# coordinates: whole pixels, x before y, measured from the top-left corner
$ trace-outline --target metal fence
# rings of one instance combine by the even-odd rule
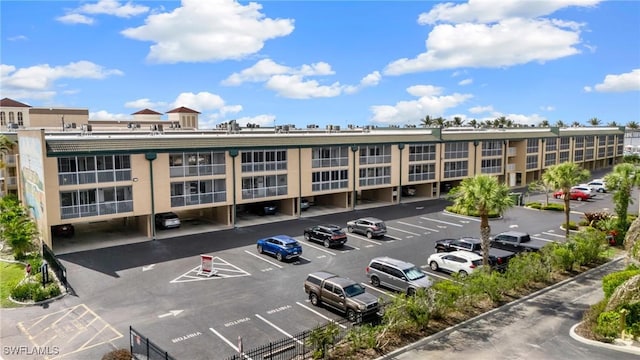
[[[139,332],[135,330],[130,326],[130,349],[133,359],[138,360],[176,360],[171,356],[158,346],[153,343]]]
[[[237,347],[238,354],[228,357],[227,360],[244,360],[248,359],[255,360],[278,360],[307,359],[312,357],[312,353],[316,349],[313,344],[309,341],[311,336],[314,331],[321,331],[327,328],[332,323],[328,323],[313,330],[307,330],[295,335],[285,338],[245,351],[240,338]],[[342,339],[347,333],[353,325],[350,321],[343,319],[333,323],[338,325],[339,332],[336,338],[336,342]]]
[[[56,257],[52,250],[45,244],[43,243],[42,249],[44,259],[46,260],[49,265],[51,269],[56,275],[59,281],[65,286],[65,290],[68,291],[70,286],[67,279],[67,275],[66,268],[62,264]]]

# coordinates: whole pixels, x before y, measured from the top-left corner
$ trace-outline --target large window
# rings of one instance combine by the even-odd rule
[[[382,164],[391,163],[391,145],[369,145],[367,146],[361,146],[360,149],[359,163],[362,165],[371,164]]]
[[[585,160],[593,160],[594,158],[594,149],[592,148],[585,150]]]
[[[468,161],[452,161],[444,163],[444,178],[453,178],[464,177],[468,176]]]
[[[556,164],[556,153],[549,153],[545,154],[545,159],[544,166],[546,167],[551,166]]]
[[[445,143],[445,159],[453,159],[468,158],[468,149],[469,145],[465,142],[458,142],[454,143]]]
[[[575,139],[575,146],[576,148],[580,148],[584,147],[585,140],[584,136],[576,136]]]
[[[321,171],[312,173],[312,191],[323,191],[335,189],[344,189],[348,188],[348,170],[331,170],[329,171]]]
[[[312,149],[312,168],[332,167],[348,166],[348,146],[336,146],[334,147],[317,147]]]
[[[498,158],[496,159],[483,159],[481,163],[481,173],[486,174],[493,174],[502,173],[502,159]]]
[[[498,141],[483,141],[482,144],[482,156],[484,157],[497,156],[501,156],[502,154],[502,149],[503,145],[502,141],[496,140]]]
[[[419,145],[409,145],[409,162],[428,161],[432,161],[436,159],[436,144],[423,144]]]
[[[570,137],[561,137],[560,140],[560,150],[568,150],[570,147]]]
[[[535,155],[527,155],[526,160],[526,168],[527,170],[536,169],[538,168],[538,156],[537,154]]]
[[[539,139],[535,138],[531,139],[527,139],[527,153],[531,154],[532,153],[538,153],[539,151]]]
[[[224,179],[218,179],[214,180],[198,180],[182,182],[171,182],[171,206],[174,207],[214,203],[226,201],[226,183]]]
[[[286,150],[257,150],[253,151],[241,151],[242,172],[257,172],[281,170],[287,170],[287,154]]]
[[[574,161],[576,162],[580,162],[584,160],[584,150],[582,149],[577,149],[579,150],[575,150],[574,155]]]
[[[594,145],[594,136],[585,136],[586,147],[593,147]]]
[[[131,164],[129,155],[107,155],[103,156],[94,156],[64,157],[58,158],[58,173],[59,185],[71,185],[120,181],[127,181],[131,180]]]
[[[557,150],[557,139],[555,138],[546,138],[545,143],[545,151],[550,152],[548,151],[553,151]]]
[[[598,149],[597,156],[598,158],[602,158],[605,157],[605,152],[606,148],[604,147],[599,147]]]
[[[133,199],[131,186],[119,186],[117,187],[108,187],[60,192],[60,202],[61,218],[64,219],[106,215],[120,213],[133,212]]]
[[[201,176],[225,174],[225,166],[226,158],[224,152],[190,152],[186,153],[173,153],[169,154],[170,177],[178,177]]]
[[[561,151],[559,154],[559,163],[569,162],[569,157],[570,153],[569,151]]]
[[[429,163],[427,164],[421,164],[409,165],[409,181],[413,182],[414,181],[435,180],[435,163]]]
[[[599,135],[601,136],[598,136],[598,145],[601,146],[605,146],[606,144],[607,136],[603,135]]]
[[[384,167],[378,167],[360,168],[359,173],[359,182],[360,186],[369,186],[385,184],[391,184],[391,166],[386,166]]]
[[[264,176],[242,177],[242,199],[249,199],[262,198],[276,196],[287,195],[287,174],[281,174],[279,175],[268,175]]]

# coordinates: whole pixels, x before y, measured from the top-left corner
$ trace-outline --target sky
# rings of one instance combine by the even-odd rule
[[[420,125],[425,116],[484,121],[504,116],[518,124],[539,125],[542,121],[586,124],[590,118],[598,118],[602,124],[640,122],[640,1],[560,0],[477,0],[449,2],[427,1],[245,1],[217,0],[145,1],[0,1],[0,98],[7,97],[35,107],[88,108],[91,120],[132,119],[135,112],[148,108],[163,114],[181,105],[200,112],[200,128],[211,128],[230,120],[262,126],[293,125],[301,129],[311,125],[399,126]]]

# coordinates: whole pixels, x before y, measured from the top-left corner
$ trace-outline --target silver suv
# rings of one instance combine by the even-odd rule
[[[348,232],[353,233],[358,233],[367,236],[367,238],[382,237],[386,234],[387,230],[385,223],[381,220],[377,218],[371,217],[367,217],[347,222],[347,228]]]
[[[371,260],[366,269],[366,274],[374,286],[383,286],[412,295],[420,288],[428,288],[432,286],[433,282],[425,273],[413,264],[408,262],[388,257],[378,257]]]

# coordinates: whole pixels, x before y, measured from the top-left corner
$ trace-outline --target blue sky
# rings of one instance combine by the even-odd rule
[[[0,2],[1,25],[0,95],[38,107],[60,106],[89,109],[91,120],[130,119],[133,112],[148,108],[162,113],[182,105],[201,112],[199,125],[205,129],[230,120],[267,126],[292,124],[298,127],[334,125],[416,125],[426,116],[486,120],[503,116],[522,124],[586,122],[596,116],[604,125],[613,122],[623,125],[640,118],[640,2],[584,0],[517,1],[493,0],[458,2],[414,1],[263,1],[254,2],[223,0],[146,1],[4,1]]]

